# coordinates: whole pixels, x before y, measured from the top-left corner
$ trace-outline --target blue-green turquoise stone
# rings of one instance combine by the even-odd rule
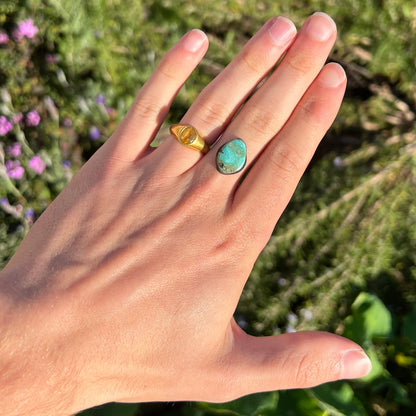
[[[216,158],[216,163],[217,169],[220,173],[228,175],[236,173],[242,170],[246,164],[247,156],[246,146],[243,140],[237,138],[232,140],[224,145],[218,150]]]

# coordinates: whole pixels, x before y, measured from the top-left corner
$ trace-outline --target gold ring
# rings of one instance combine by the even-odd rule
[[[182,144],[190,148],[205,154],[209,151],[209,147],[203,138],[193,126],[187,125],[181,125],[177,124],[170,127],[170,131],[175,138]]]

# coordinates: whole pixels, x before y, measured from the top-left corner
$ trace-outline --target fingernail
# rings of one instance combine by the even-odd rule
[[[309,18],[305,26],[306,33],[312,38],[317,41],[323,42],[329,39],[336,29],[336,25],[332,18],[326,14],[321,12],[316,12]]]
[[[344,69],[339,64],[335,63],[329,63],[324,69],[319,77],[319,81],[324,87],[331,88],[336,88],[345,80],[346,76]]]
[[[284,17],[279,16],[275,20],[272,26],[268,30],[269,33],[274,43],[278,46],[283,46],[287,44],[295,35],[297,30],[295,26],[292,21]]]
[[[351,379],[358,378],[362,377],[366,375],[371,371],[372,367],[371,361],[365,353],[361,350],[350,350],[345,353],[342,360],[343,364],[342,379]]]
[[[183,41],[183,47],[188,51],[194,53],[198,51],[206,40],[207,38],[206,34],[202,31],[198,29],[193,29],[184,36]]]

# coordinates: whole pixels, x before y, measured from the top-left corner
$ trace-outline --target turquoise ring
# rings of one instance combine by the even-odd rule
[[[246,163],[247,159],[247,151],[245,142],[241,138],[237,138],[228,142],[221,146],[217,153],[216,158],[216,165],[217,169],[221,174],[228,175],[237,173],[241,171],[244,167]]]

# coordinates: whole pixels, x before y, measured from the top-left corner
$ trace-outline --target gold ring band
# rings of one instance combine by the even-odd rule
[[[187,125],[181,125],[177,124],[170,127],[170,131],[175,138],[182,144],[187,147],[205,154],[209,151],[209,147],[203,138],[193,126]]]

